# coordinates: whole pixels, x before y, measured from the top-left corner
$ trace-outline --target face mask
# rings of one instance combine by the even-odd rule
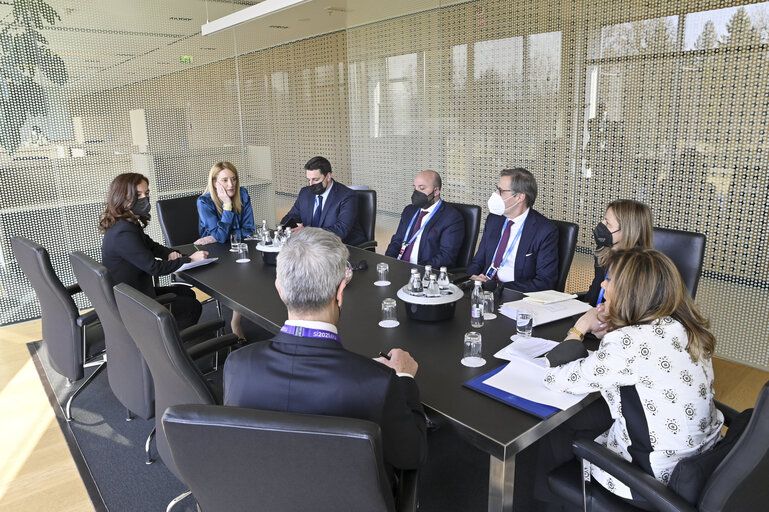
[[[139,217],[145,217],[149,214],[151,207],[149,200],[149,198],[145,197],[136,200],[130,209],[132,213]]]
[[[310,185],[310,189],[313,194],[318,195],[322,195],[325,191],[326,190],[322,182],[323,181]]]
[[[503,216],[507,208],[505,204],[506,200],[503,200],[498,193],[492,193],[488,201],[488,206],[489,212],[493,214]]]
[[[609,229],[603,222],[599,222],[593,230],[594,238],[596,242],[597,249],[610,248],[614,245],[613,238],[613,234],[620,230],[620,229],[613,232],[609,230]]]
[[[429,196],[418,190],[414,190],[412,194],[411,200],[413,205],[418,207],[422,209],[426,209],[433,203],[434,197],[434,192],[429,195]]]

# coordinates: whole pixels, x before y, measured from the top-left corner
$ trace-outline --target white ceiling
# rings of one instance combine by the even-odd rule
[[[465,0],[315,0],[239,26],[235,28],[204,37],[200,35],[201,24],[262,1],[251,0],[46,0],[62,18],[54,27],[47,26],[42,32],[49,42],[52,49],[64,59],[69,77],[66,87],[70,96],[79,96],[171,73],[231,57],[237,52],[241,54],[313,36],[460,2]],[[12,9],[10,0],[0,0],[0,22],[10,22]],[[181,55],[193,56],[193,65],[180,63]],[[289,27],[284,29],[269,27],[272,25]]]

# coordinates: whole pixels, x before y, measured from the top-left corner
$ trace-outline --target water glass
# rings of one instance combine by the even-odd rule
[[[239,252],[240,247],[241,243],[241,237],[239,233],[233,233],[230,235],[230,239],[231,247],[230,252]]]
[[[517,314],[516,325],[517,333],[523,336],[530,337],[532,333],[533,323],[533,316],[530,312],[519,311]]]
[[[377,269],[377,280],[374,284],[377,286],[386,286],[391,284],[388,279],[389,275],[389,267],[388,263],[382,262],[377,264],[376,271]]]
[[[382,301],[382,319],[378,324],[382,327],[389,328],[395,327],[399,325],[399,321],[397,319],[397,309],[396,311],[397,304],[395,299],[387,298]]]
[[[479,367],[485,365],[486,361],[482,356],[482,337],[480,333],[475,331],[470,331],[465,334],[464,339],[464,346],[463,357],[461,362],[464,366],[473,367]]]
[[[236,260],[237,263],[245,263],[250,262],[249,249],[247,243],[239,243],[238,256]]]
[[[484,310],[484,320],[492,320],[496,318],[496,314],[494,313],[495,305],[495,301],[493,292],[489,291],[483,292]]]

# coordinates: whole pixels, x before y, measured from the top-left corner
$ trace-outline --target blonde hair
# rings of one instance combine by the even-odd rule
[[[694,362],[711,357],[717,340],[709,330],[710,322],[699,311],[684,285],[679,272],[670,258],[658,251],[638,248],[613,251],[609,263],[609,273],[612,284],[612,296],[608,304],[608,312],[609,322],[613,329],[634,325],[648,324],[665,317],[669,316],[680,322],[685,328],[688,338],[687,351]]]
[[[237,183],[235,195],[232,199],[232,203],[233,211],[237,214],[241,213],[242,203],[240,191],[240,182],[238,172],[235,166],[229,162],[223,161],[215,164],[210,170],[207,184],[205,192],[210,194],[211,198],[215,205],[220,216],[222,215],[223,210],[222,203],[218,196],[215,185],[216,178],[221,171],[226,169],[232,172],[235,176]]]
[[[606,211],[612,210],[618,221],[619,227],[622,231],[622,238],[613,248],[602,248],[596,254],[599,266],[605,268],[610,258],[611,252],[619,250],[625,250],[637,247],[643,249],[653,249],[653,222],[651,210],[645,203],[629,199],[620,199],[614,201],[607,206]]]

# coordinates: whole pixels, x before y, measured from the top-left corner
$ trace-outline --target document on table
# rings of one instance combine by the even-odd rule
[[[209,258],[201,260],[190,262],[184,264],[180,267],[174,273],[183,271],[187,270],[211,263],[218,260],[218,258]]]
[[[526,296],[525,300],[528,302],[533,302],[543,304],[550,304],[578,298],[576,294],[569,294],[553,290],[543,290],[545,291],[540,291],[524,293]]]
[[[587,394],[574,395],[549,389],[544,385],[544,376],[547,369],[531,360],[523,358],[516,358],[508,364],[502,370],[484,381],[484,384],[533,402],[544,404],[561,409],[566,409],[580,402]]]
[[[519,311],[527,312],[533,314],[533,326],[541,325],[575,315],[583,313],[591,309],[591,306],[587,303],[574,299],[548,304],[541,304],[527,301],[524,299],[505,303],[501,306],[499,312],[515,320]]]
[[[520,334],[511,336],[512,343],[497,352],[494,357],[510,361],[516,358],[526,358],[535,362],[540,365],[544,365],[544,358],[539,357],[553,349],[558,343],[554,341],[542,338],[521,336]],[[539,360],[534,359],[539,358]]]

